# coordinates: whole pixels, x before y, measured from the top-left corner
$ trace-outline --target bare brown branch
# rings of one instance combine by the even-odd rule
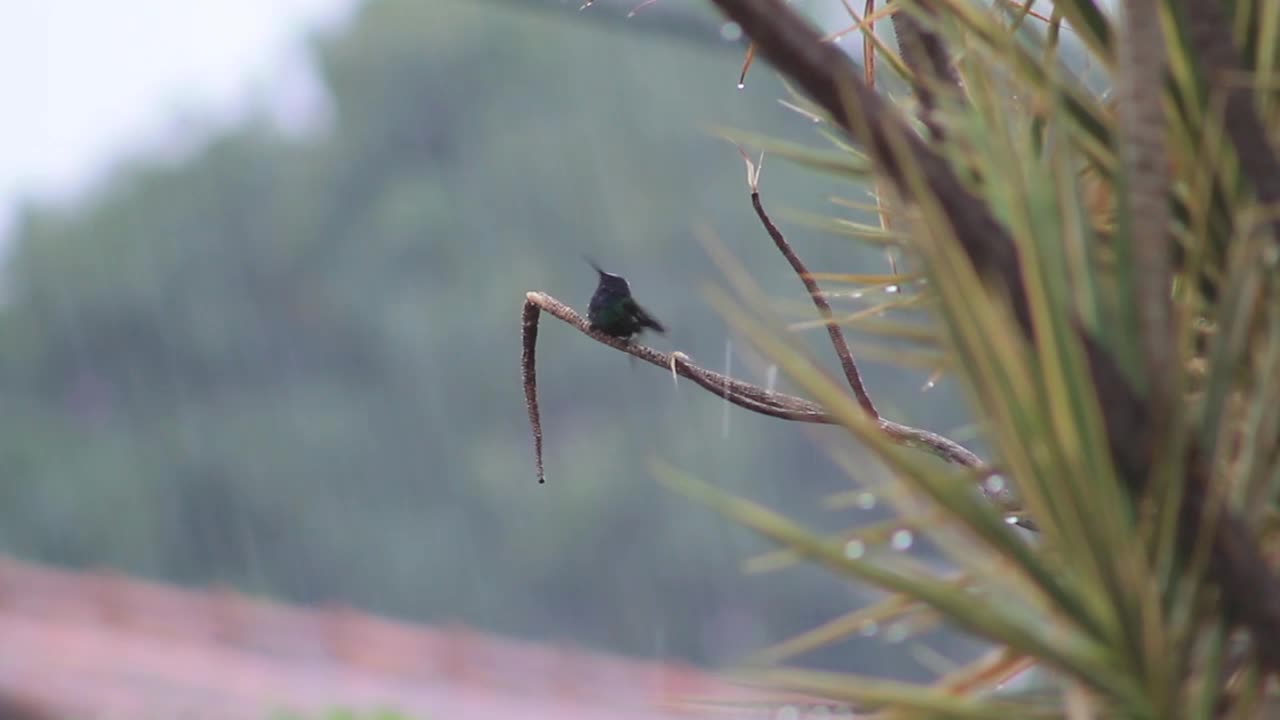
[[[542,435],[536,392],[535,355],[539,312],[544,311],[578,330],[594,340],[661,368],[671,371],[735,405],[755,413],[787,420],[819,424],[838,424],[837,420],[820,405],[809,400],[768,390],[695,365],[682,352],[665,353],[646,346],[605,335],[591,329],[586,319],[570,307],[551,296],[540,292],[528,292],[523,310],[522,376],[530,420],[533,429],[539,481],[543,482]],[[975,453],[945,436],[880,418],[876,422],[886,436],[899,445],[925,451],[947,462],[974,469],[974,478],[985,497],[1004,513],[1019,515],[1021,510],[1010,488],[985,482],[993,472]]]
[[[522,383],[524,390],[528,415],[530,419],[535,448],[536,469],[539,483],[545,483],[545,475],[543,463],[543,436],[537,399],[536,374],[536,348],[538,329],[538,307],[531,303],[526,302],[522,314],[522,347],[521,370]]]
[[[758,189],[759,172],[749,173],[752,204],[758,218],[777,247],[804,285],[823,320],[835,351],[840,360],[846,378],[859,405],[872,417],[878,419],[879,415],[866,389],[839,324],[835,323],[832,310],[820,288],[798,256],[764,209]]]

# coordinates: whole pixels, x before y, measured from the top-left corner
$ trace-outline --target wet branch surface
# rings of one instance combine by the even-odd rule
[[[537,398],[536,375],[536,348],[539,314],[544,311],[596,341],[692,381],[709,392],[739,407],[755,413],[786,420],[817,424],[838,424],[837,420],[819,404],[807,399],[773,391],[712,371],[695,364],[682,352],[665,353],[647,346],[618,339],[593,330],[582,315],[550,295],[542,292],[527,292],[522,315],[522,377],[529,417],[533,433],[539,483],[544,482],[542,443],[543,434]],[[979,456],[955,441],[933,432],[878,418],[877,425],[894,443],[928,452],[947,462],[975,470],[974,477],[985,497],[1005,513],[1017,513],[1021,510],[1008,487],[992,489],[983,481],[993,473]]]
[[[869,416],[879,419],[879,415],[865,387],[839,324],[834,321],[834,316],[829,304],[817,283],[765,211],[756,183],[752,182],[751,202],[758,218],[777,247],[787,260],[804,285],[823,320],[848,382],[859,404]]]
[[[949,164],[910,129],[895,108],[862,81],[855,65],[842,51],[823,42],[815,29],[781,0],[712,0],[757,46],[761,55],[817,102],[849,137],[860,144],[908,202],[917,198],[904,168],[914,166],[943,213],[949,218],[955,237],[976,269],[987,281],[1003,290],[1023,335],[1030,339],[1035,332],[1014,241],[981,199],[964,187]],[[1280,669],[1280,584],[1239,516],[1222,509],[1215,518],[1205,514],[1221,504],[1212,502],[1211,476],[1204,457],[1194,446],[1189,451],[1179,527],[1179,545],[1189,554],[1196,546],[1202,526],[1214,528],[1209,576],[1219,587],[1230,621],[1252,631],[1259,656],[1272,671]],[[1155,450],[1149,406],[1127,379],[1105,347],[1082,327],[1077,329],[1093,377],[1115,464],[1135,500],[1145,494]],[[1192,8],[1208,7],[1213,0],[1194,0]],[[1268,187],[1262,182],[1259,195],[1266,196]],[[1202,22],[1212,25],[1218,18],[1206,17]]]

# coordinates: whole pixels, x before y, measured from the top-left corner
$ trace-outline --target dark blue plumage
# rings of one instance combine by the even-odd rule
[[[628,282],[623,277],[606,272],[589,260],[588,261],[599,275],[599,283],[591,298],[588,308],[588,322],[593,329],[613,337],[628,339],[647,328],[665,334],[665,328],[636,302],[632,296]]]

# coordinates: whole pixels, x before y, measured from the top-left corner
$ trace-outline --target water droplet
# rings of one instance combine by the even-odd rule
[[[737,85],[737,89],[741,90],[745,88],[745,83],[741,82],[740,81]]]
[[[922,390],[928,390],[936,387],[936,380],[930,379],[923,385]]]
[[[997,493],[1004,491],[1006,485],[1003,477],[999,475],[994,475],[987,478],[984,482],[984,487],[988,492]]]
[[[903,551],[909,549],[913,542],[913,535],[911,531],[906,529],[898,529],[892,534],[890,542],[891,546],[894,550]]]
[[[873,493],[867,492],[859,493],[855,500],[857,507],[863,510],[869,510],[875,507],[877,499]]]
[[[1015,515],[1011,515],[1004,518],[1005,523],[1009,525],[1016,525],[1020,519]]]
[[[886,642],[896,644],[905,640],[908,634],[905,624],[901,623],[894,623],[887,628],[886,633]]]
[[[742,33],[740,26],[733,22],[728,22],[721,25],[719,32],[722,39],[730,42],[740,40]]]
[[[847,558],[856,560],[862,557],[865,553],[866,548],[863,542],[859,540],[852,540],[847,543],[844,551]]]
[[[879,630],[878,624],[874,621],[869,621],[860,628],[860,632],[863,636],[870,637],[876,635]]]
[[[863,292],[861,291],[854,291],[850,296],[854,299],[859,299],[863,297]]]
[[[892,284],[884,287],[884,292],[890,294],[895,294],[900,292],[900,288],[897,284]]]

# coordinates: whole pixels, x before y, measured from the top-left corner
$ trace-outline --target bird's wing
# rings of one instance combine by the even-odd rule
[[[660,333],[665,333],[665,327],[654,318],[637,303],[632,298],[628,298],[627,303],[627,308],[636,320],[637,324],[643,327],[648,327]]]

